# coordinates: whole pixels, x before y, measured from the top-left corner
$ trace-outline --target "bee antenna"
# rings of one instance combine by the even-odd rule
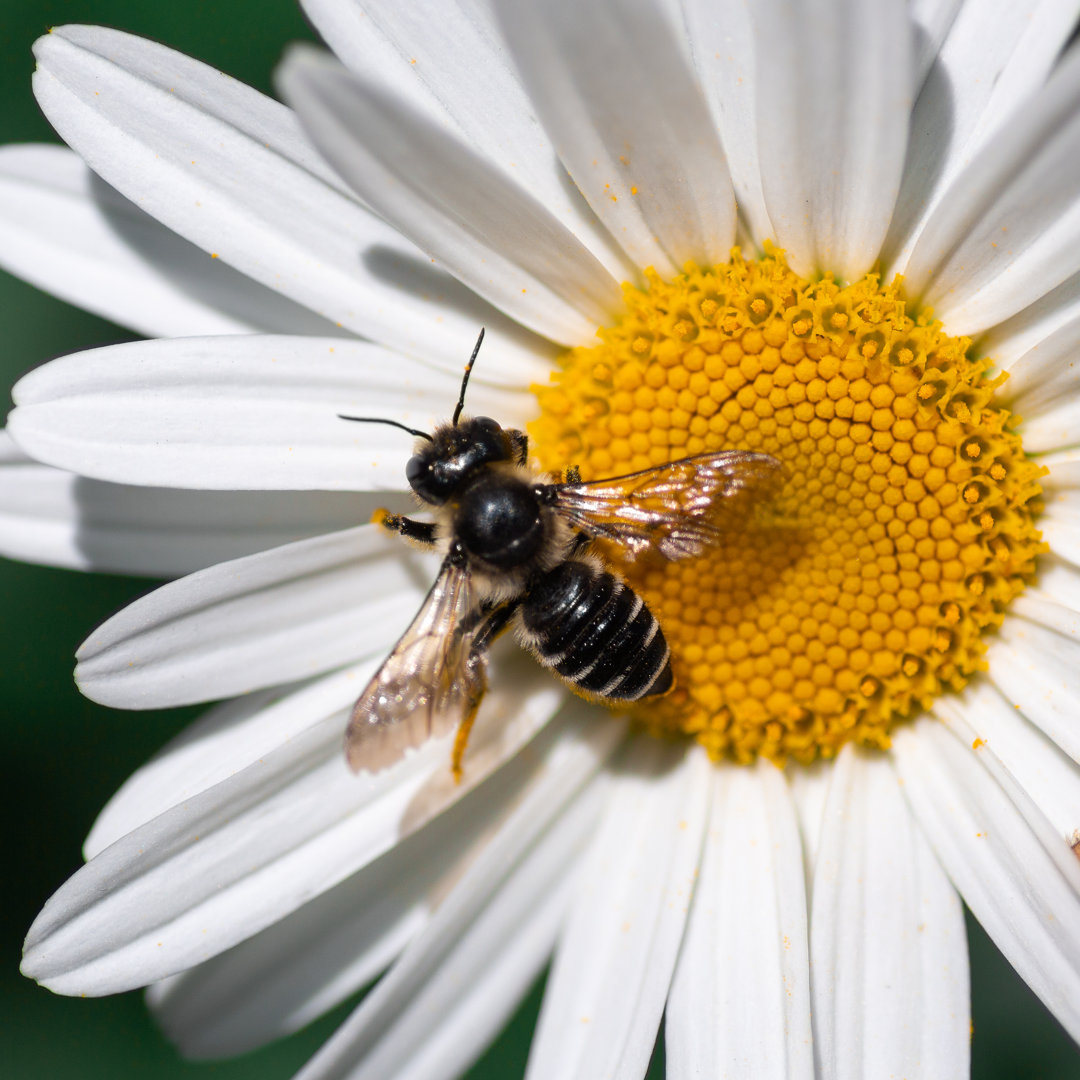
[[[459,398],[452,419],[452,425],[456,426],[463,409],[466,389],[473,367],[485,335],[485,328],[481,328],[477,341],[470,358],[465,368]]]
[[[359,422],[379,423],[397,427],[415,436],[423,438],[429,441],[434,441],[431,435],[423,431],[411,428],[394,420],[385,418],[359,417],[337,414],[340,419]]]

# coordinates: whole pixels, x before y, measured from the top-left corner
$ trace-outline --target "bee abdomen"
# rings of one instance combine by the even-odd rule
[[[629,586],[612,574],[584,562],[569,561],[547,572],[531,589],[522,607],[522,624],[541,662],[578,688],[606,699],[630,701],[667,692],[672,683],[668,646],[658,622],[641,599]]]

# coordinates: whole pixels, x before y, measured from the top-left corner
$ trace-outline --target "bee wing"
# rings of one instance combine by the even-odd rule
[[[619,477],[591,482],[552,485],[554,507],[573,528],[590,537],[621,544],[632,558],[652,549],[672,561],[696,556],[722,539],[724,522],[734,518],[738,508],[745,512],[747,504],[737,496],[771,496],[782,475],[782,465],[769,455],[745,451],[728,451],[679,459],[668,464]]]
[[[475,708],[487,687],[484,658],[470,655],[475,630],[463,632],[463,621],[474,613],[476,607],[468,569],[454,566],[447,560],[413,621],[355,703],[345,737],[346,760],[353,771],[379,771],[398,761],[408,748],[417,746],[431,737],[449,733]]]

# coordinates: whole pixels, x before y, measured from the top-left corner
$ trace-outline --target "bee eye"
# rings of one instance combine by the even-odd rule
[[[451,454],[450,458],[435,456],[429,451],[419,453],[410,458],[406,465],[406,477],[410,486],[417,495],[426,502],[436,505],[442,505],[451,496],[460,479],[460,468],[456,466],[457,458]]]
[[[424,474],[429,470],[430,465],[422,455],[413,455],[406,464],[406,477],[411,486],[421,479]]]

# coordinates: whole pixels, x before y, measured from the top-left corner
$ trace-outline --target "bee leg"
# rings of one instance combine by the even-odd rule
[[[581,476],[580,469],[575,465],[570,465],[565,471],[564,483],[569,484],[577,484],[581,483]]]
[[[459,726],[456,733],[453,747],[451,768],[455,784],[459,784],[463,776],[463,767],[462,763],[471,730],[476,717],[482,696],[477,696]]]
[[[520,600],[514,599],[494,608],[481,611],[475,622],[465,628],[467,632],[475,626],[479,625],[466,662],[469,682],[473,684],[468,709],[456,733],[452,756],[452,772],[456,783],[460,783],[463,773],[462,763],[471,730],[481,702],[487,688],[486,675],[486,654],[493,641],[508,628],[510,621],[520,604]]]
[[[394,514],[383,508],[378,508],[372,516],[372,523],[379,525],[391,532],[395,532],[401,535],[407,540],[426,548],[434,547],[436,543],[435,524],[428,522],[422,522],[411,519],[403,515]]]

